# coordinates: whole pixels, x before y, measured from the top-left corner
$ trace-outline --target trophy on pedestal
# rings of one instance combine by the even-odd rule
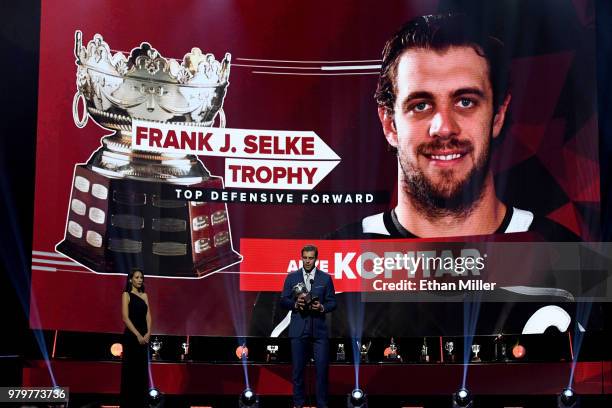
[[[151,357],[152,360],[158,360],[160,359],[159,352],[162,346],[163,342],[156,337],[155,337],[153,341],[151,343],[151,348],[154,352]]]
[[[507,352],[507,347],[505,343],[502,335],[501,334],[497,336],[496,336],[494,340],[494,360],[496,361],[503,362],[508,361]]]
[[[181,345],[183,351],[180,356],[180,360],[183,361],[187,360],[188,359],[189,351],[189,343],[187,342],[183,342]]]
[[[357,344],[358,345],[360,352],[360,361],[363,363],[368,363],[369,361],[369,355],[368,355],[371,345],[371,341],[370,341],[366,344],[360,344],[358,341]]]
[[[346,361],[345,346],[343,343],[339,343],[337,348],[336,359],[338,362],[342,362]]]
[[[246,362],[248,359],[249,350],[245,343],[243,343],[243,344],[237,347],[235,353],[236,357],[240,360],[244,362]]]
[[[478,354],[479,353],[481,348],[479,344],[473,344],[471,347],[473,354],[471,361],[474,362],[481,362],[481,359]]]
[[[278,352],[279,346],[277,345],[267,345],[266,350],[267,351],[266,356],[266,362],[276,362],[278,359]]]
[[[389,347],[386,348],[384,352],[384,356],[386,360],[394,362],[399,362],[401,361],[401,357],[398,353],[398,347],[394,341],[394,339],[392,336]]]
[[[447,341],[444,346],[444,348],[446,352],[446,358],[448,362],[455,362],[454,346],[454,342],[450,341]]]
[[[171,186],[187,186],[197,188],[223,189],[223,178],[212,176],[197,156],[180,153],[158,153],[135,150],[132,146],[132,120],[137,119],[159,125],[166,123],[177,125],[212,127],[218,118],[220,128],[225,126],[225,116],[222,106],[227,91],[231,57],[228,53],[220,63],[210,54],[204,54],[196,47],[180,61],[164,58],[146,42],[133,49],[127,58],[121,51],[114,54],[99,33],[84,47],[81,32],[75,34],[76,78],[77,91],[73,101],[73,118],[78,128],[84,128],[90,116],[98,125],[114,133],[102,138],[101,147],[92,154],[88,162],[75,167],[64,240],[56,246],[58,251],[95,271],[125,273],[134,267],[142,268],[146,274],[178,276],[202,276],[238,263],[242,258],[233,248],[226,204],[220,203],[172,200],[161,194]]]
[[[428,354],[428,348],[425,336],[423,339],[423,343],[421,347],[420,361],[423,362],[427,363],[430,361],[430,357]]]

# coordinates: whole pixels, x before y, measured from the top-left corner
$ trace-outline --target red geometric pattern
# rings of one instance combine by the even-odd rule
[[[549,214],[548,217],[549,218],[564,226],[577,235],[581,236],[581,230],[580,226],[581,222],[580,217],[572,203],[568,203]]]
[[[514,59],[511,68],[511,85],[512,99],[507,134],[495,150],[492,159],[492,167],[498,179],[519,177],[521,183],[508,190],[498,189],[498,194],[520,207],[521,197],[525,197],[524,207],[549,218],[566,227],[584,239],[595,239],[598,234],[599,212],[596,206],[580,206],[581,211],[588,213],[586,217],[581,216],[576,204],[600,203],[600,185],[598,155],[598,138],[597,119],[593,101],[581,100],[573,88],[577,75],[584,71],[584,76],[591,67],[572,50]],[[526,198],[529,194],[540,197],[541,204],[532,198]],[[578,122],[580,115],[586,116],[583,122]],[[535,171],[543,171],[547,174],[536,175]]]

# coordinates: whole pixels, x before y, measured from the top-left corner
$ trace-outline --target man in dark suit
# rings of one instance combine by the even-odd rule
[[[293,398],[295,407],[303,407],[305,398],[304,391],[304,371],[311,346],[316,366],[316,392],[317,408],[327,407],[327,398],[329,355],[328,329],[326,323],[325,314],[333,311],[336,307],[335,291],[331,277],[326,273],[316,269],[315,264],[319,253],[315,246],[307,245],[301,250],[303,267],[287,275],[281,296],[281,306],[291,312],[291,318],[289,328],[289,336],[291,340],[293,372],[292,376],[293,384]],[[308,293],[295,294],[294,288],[300,284],[304,286]],[[309,296],[312,301],[308,302]]]

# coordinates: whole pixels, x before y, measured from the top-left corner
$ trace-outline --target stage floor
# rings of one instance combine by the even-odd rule
[[[359,385],[371,396],[449,396],[461,386],[463,375],[463,364],[404,364],[381,363],[361,365],[359,371]],[[533,395],[557,395],[568,383],[572,363],[512,363],[469,364],[467,368],[467,386],[474,395]],[[155,386],[168,395],[193,395],[238,396],[245,387],[243,364],[218,364],[187,362],[152,362],[151,371]],[[69,387],[71,394],[119,394],[121,361],[81,361],[56,359],[51,361],[51,368],[58,384]],[[247,371],[251,387],[261,396],[291,396],[291,366],[287,364],[263,364],[247,363]],[[612,395],[612,361],[595,361],[591,362],[579,362],[576,366],[573,387],[579,395]],[[348,394],[355,387],[355,370],[353,364],[330,364],[330,394],[340,396]],[[23,371],[23,386],[50,386],[51,382],[47,366],[43,360],[26,361]],[[307,379],[313,385],[314,367],[308,367]]]
[[[368,396],[368,404],[370,408],[438,408],[443,407],[447,408],[451,406],[451,396],[409,396],[403,397],[395,396]],[[489,396],[474,396],[474,403],[475,407],[496,408],[537,408],[556,407],[556,396]],[[213,397],[179,396],[166,396],[164,408],[226,408],[237,407],[237,396]],[[118,396],[104,395],[72,395],[70,401],[70,407],[89,408],[118,408]],[[588,395],[580,397],[581,408],[600,408],[612,406],[612,396]],[[267,408],[292,408],[291,396],[261,396],[259,406]],[[328,403],[330,408],[346,408],[346,396],[330,396]],[[315,407],[313,394],[307,397],[307,407]]]

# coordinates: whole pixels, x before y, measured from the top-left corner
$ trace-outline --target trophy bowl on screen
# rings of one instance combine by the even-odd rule
[[[73,102],[73,118],[78,129],[84,127],[89,118],[114,133],[102,138],[100,148],[92,154],[88,162],[75,167],[64,240],[57,245],[57,250],[94,271],[124,273],[135,267],[142,268],[146,274],[172,276],[203,276],[240,262],[243,258],[233,248],[227,206],[221,203],[172,200],[161,194],[169,186],[223,189],[223,178],[212,176],[197,156],[175,152],[159,153],[140,151],[132,148],[132,119],[154,123],[204,127],[225,126],[225,116],[222,106],[227,91],[231,57],[228,52],[220,63],[212,54],[204,54],[195,47],[180,61],[163,57],[145,41],[126,56],[121,52],[112,53],[110,48],[99,33],[84,47],[81,32],[75,34],[76,78],[77,90]]]

